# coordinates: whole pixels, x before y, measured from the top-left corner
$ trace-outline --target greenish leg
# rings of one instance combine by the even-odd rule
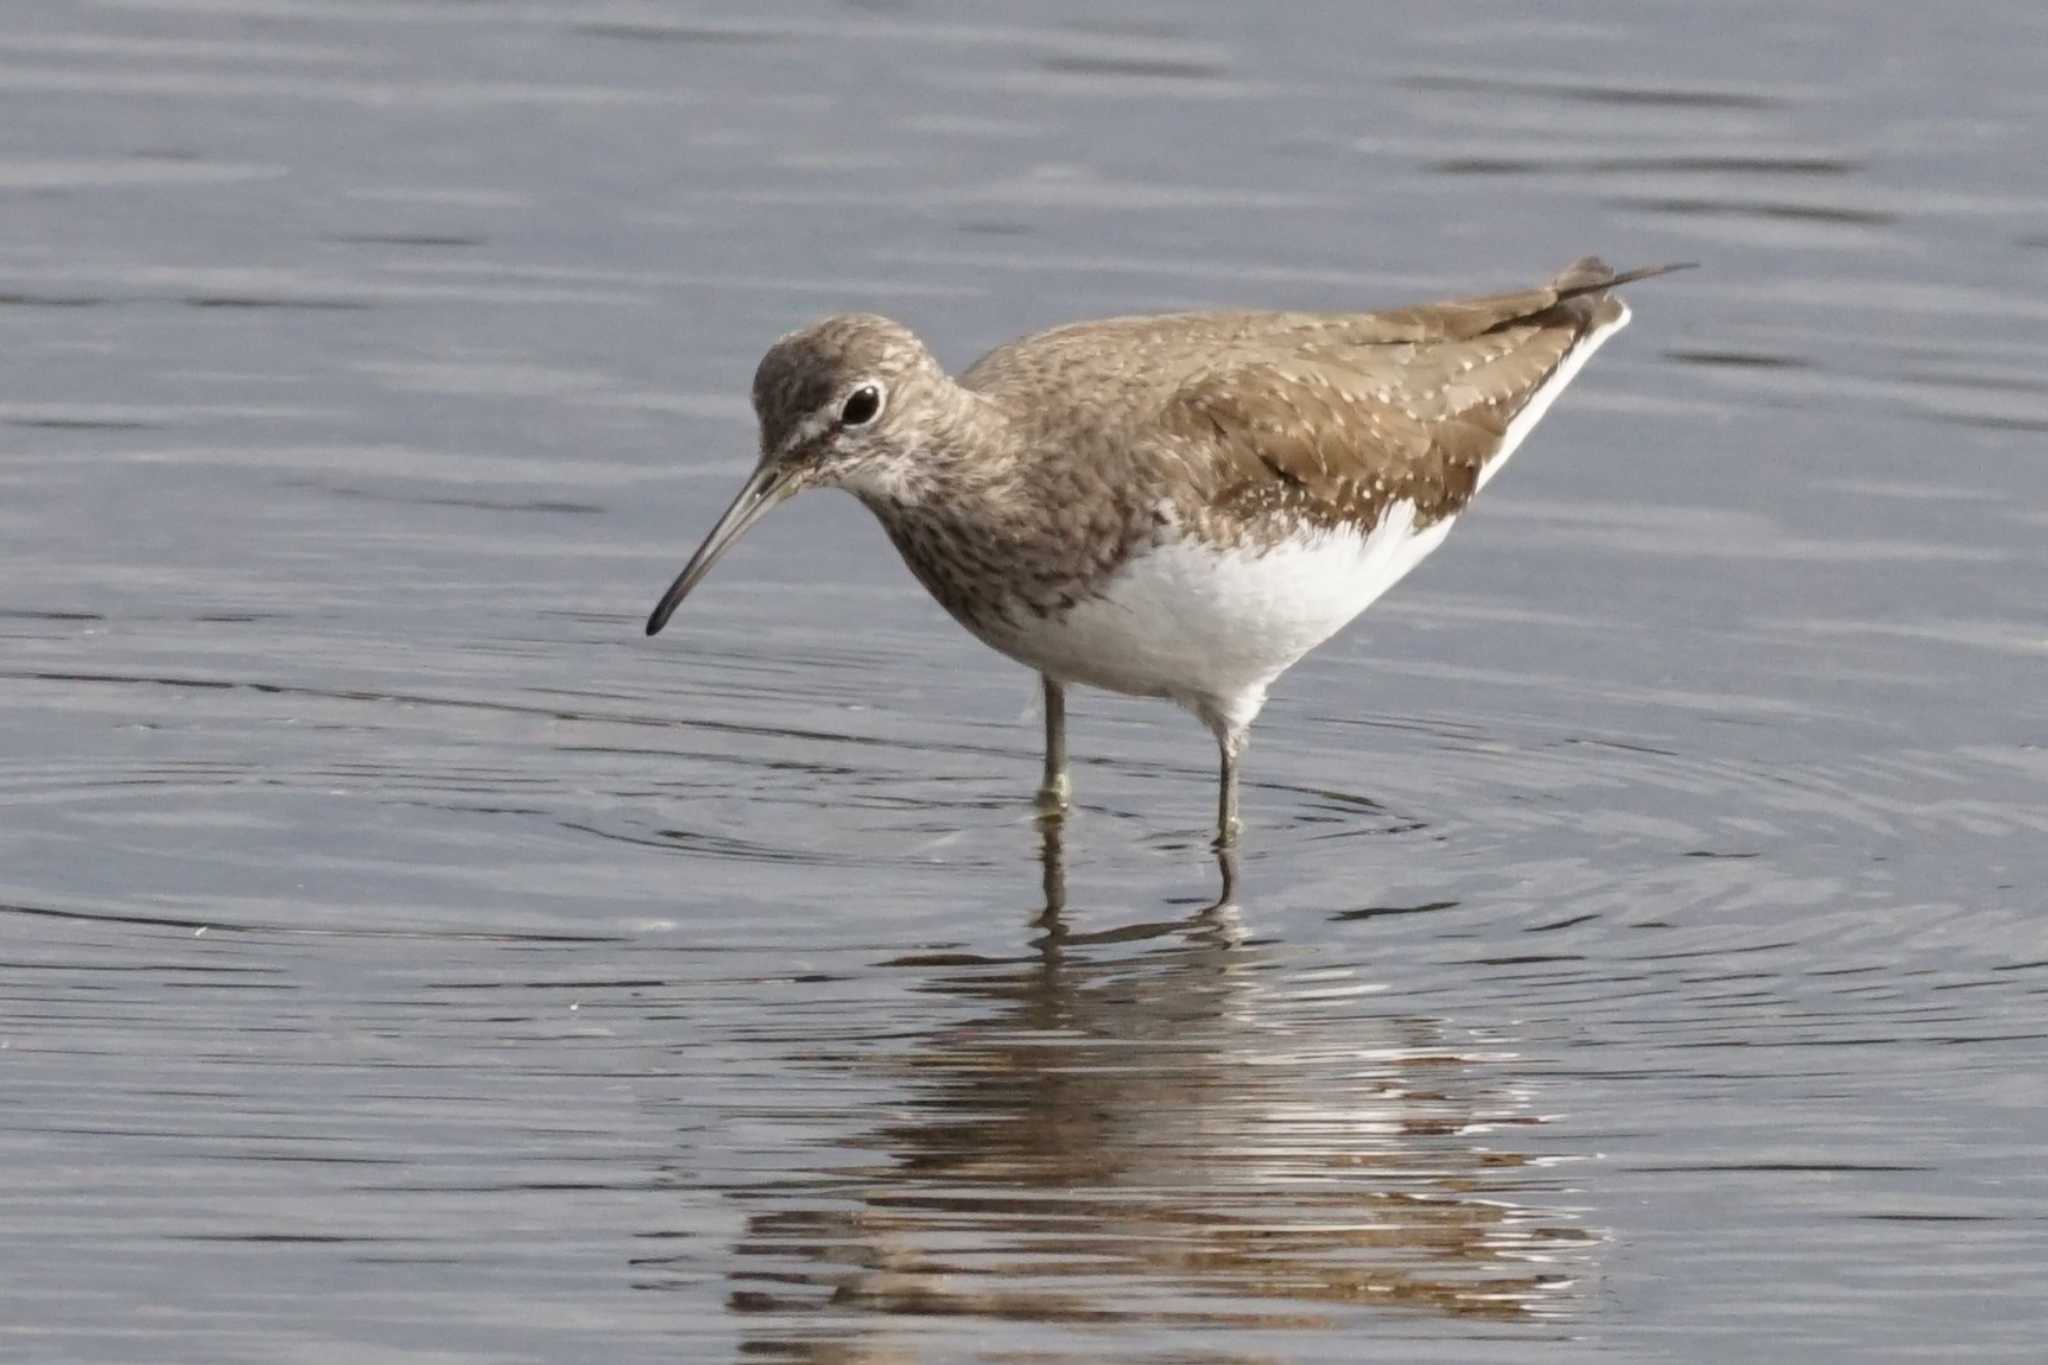
[[[1043,781],[1037,797],[1038,808],[1047,813],[1060,813],[1068,806],[1071,792],[1067,758],[1064,694],[1062,685],[1046,675],[1041,675],[1046,735]]]
[[[1245,744],[1245,733],[1241,730],[1233,732],[1219,728],[1217,734],[1220,758],[1217,849],[1234,848],[1241,828],[1239,813],[1239,784],[1238,773],[1239,759]]]

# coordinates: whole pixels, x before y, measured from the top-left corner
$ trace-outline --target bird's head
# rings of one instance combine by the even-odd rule
[[[680,603],[731,545],[774,506],[810,487],[842,487],[873,503],[917,501],[927,489],[929,470],[925,455],[939,421],[959,391],[911,330],[884,317],[857,314],[831,317],[781,338],[764,356],[754,377],[752,399],[760,429],[760,459],[739,493],[663,597],[646,624],[649,636],[661,630]]]

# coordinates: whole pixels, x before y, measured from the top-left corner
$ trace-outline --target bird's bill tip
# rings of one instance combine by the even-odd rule
[[[721,557],[755,523],[793,490],[793,482],[784,472],[764,466],[754,472],[656,605],[646,622],[645,633],[651,637],[662,631],[678,607]]]

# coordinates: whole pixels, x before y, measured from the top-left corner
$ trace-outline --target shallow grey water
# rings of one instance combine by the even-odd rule
[[[805,6],[22,0],[0,50],[0,1323],[6,1354],[32,1360],[1317,1359],[2035,1359],[2047,1258],[2048,470],[2048,193],[2035,7],[1982,5],[1968,24],[1902,6],[1566,7],[1514,22],[1475,7]],[[1211,304],[1366,307],[1529,281],[1585,251],[1708,266],[1632,292],[1637,313],[1436,559],[1284,682],[1256,737],[1241,882],[1219,907],[1207,739],[1170,709],[1084,694],[1073,719],[1082,807],[1056,848],[1033,825],[1031,680],[947,623],[850,501],[807,498],[760,528],[657,642],[638,623],[747,464],[746,378],[767,340],[823,310],[886,309],[958,363],[1017,331],[1093,313]]]

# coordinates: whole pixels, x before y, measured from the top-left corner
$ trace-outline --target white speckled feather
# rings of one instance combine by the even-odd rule
[[[1570,350],[1506,427],[1498,452],[1481,468],[1475,491],[1483,488],[1508,460],[1594,353],[1612,336],[1628,324],[1632,315],[1625,304],[1616,298],[1618,314],[1610,321],[1593,328]]]

